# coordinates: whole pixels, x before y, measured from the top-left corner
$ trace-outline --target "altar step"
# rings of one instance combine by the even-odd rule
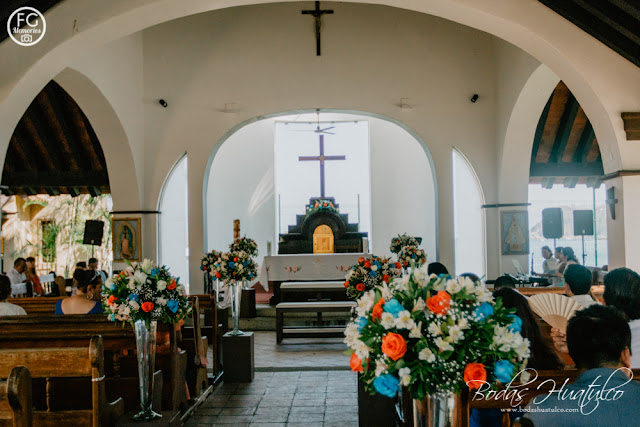
[[[254,318],[240,318],[239,327],[241,330],[252,331],[276,331],[276,308],[265,304],[257,304],[256,307],[257,316]],[[315,323],[316,317],[316,313],[291,313],[287,315],[287,319],[301,326],[311,326]],[[340,326],[351,317],[349,314],[341,313],[323,313],[323,319],[336,326]],[[233,328],[231,312],[229,313],[229,327]]]

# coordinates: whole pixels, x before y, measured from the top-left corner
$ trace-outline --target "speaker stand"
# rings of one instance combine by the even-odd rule
[[[586,256],[585,252],[585,248],[584,235],[582,235],[582,255],[583,261],[582,265],[585,266]]]

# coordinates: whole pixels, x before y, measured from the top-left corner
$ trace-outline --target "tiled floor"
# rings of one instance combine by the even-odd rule
[[[279,426],[330,427],[358,427],[357,394],[357,378],[354,373],[346,371],[295,371],[293,372],[256,372],[254,381],[250,383],[222,384],[194,415],[187,420],[185,426],[216,425],[232,424],[236,427],[245,426],[262,426],[275,427]]]
[[[276,344],[276,333],[268,331],[255,331],[254,335],[255,357],[255,366],[257,370],[298,370],[313,369],[317,370],[330,369],[349,369],[349,357],[343,354],[347,347],[340,338],[298,339],[286,339],[280,344]]]

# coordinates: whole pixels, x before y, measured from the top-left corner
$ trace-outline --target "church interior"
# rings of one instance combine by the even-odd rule
[[[531,425],[526,412],[479,423],[474,414],[510,406],[474,404],[465,368],[463,386],[455,390],[454,423],[434,424],[434,406],[420,413],[417,396],[434,402],[428,380],[401,370],[438,364],[423,353],[434,338],[415,312],[438,312],[427,301],[444,291],[456,307],[457,284],[499,319],[505,285],[528,301],[536,330],[560,364],[539,368],[553,377],[578,376],[573,353],[561,349],[588,293],[596,305],[613,306],[615,272],[626,272],[623,299],[640,304],[640,222],[637,211],[640,189],[640,7],[635,1],[471,0],[282,1],[172,0],[11,0],[0,8],[0,99],[0,421],[0,425],[179,425],[314,426]],[[356,341],[379,326],[407,341],[406,358],[373,357],[375,339]],[[413,282],[433,286],[403,321],[389,303],[391,296],[409,291]],[[629,373],[640,367],[631,350],[640,346],[640,307],[621,308],[631,330]],[[574,263],[590,278],[583,296],[572,287]],[[387,394],[379,382],[388,375],[395,382]],[[374,311],[384,301],[387,317]],[[452,356],[440,345],[441,360]]]

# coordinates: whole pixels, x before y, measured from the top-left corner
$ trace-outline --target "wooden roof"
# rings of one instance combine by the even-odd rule
[[[94,196],[110,192],[105,158],[99,141],[87,118],[73,99],[55,81],[50,81],[32,102],[14,130],[6,155],[2,176],[2,185],[10,187],[4,193],[29,195],[40,194],[70,194],[74,196],[87,193]]]
[[[640,0],[593,0],[589,1],[579,0],[538,0],[543,4],[557,13],[631,62],[640,67]]]
[[[550,187],[556,182],[562,182],[569,187],[573,187],[578,183],[586,183],[592,186],[599,186],[603,171],[603,166],[599,146],[592,127],[587,117],[575,98],[563,82],[559,82],[554,90],[543,111],[538,123],[535,135],[531,158],[530,173],[530,182],[541,183],[546,187]]]

